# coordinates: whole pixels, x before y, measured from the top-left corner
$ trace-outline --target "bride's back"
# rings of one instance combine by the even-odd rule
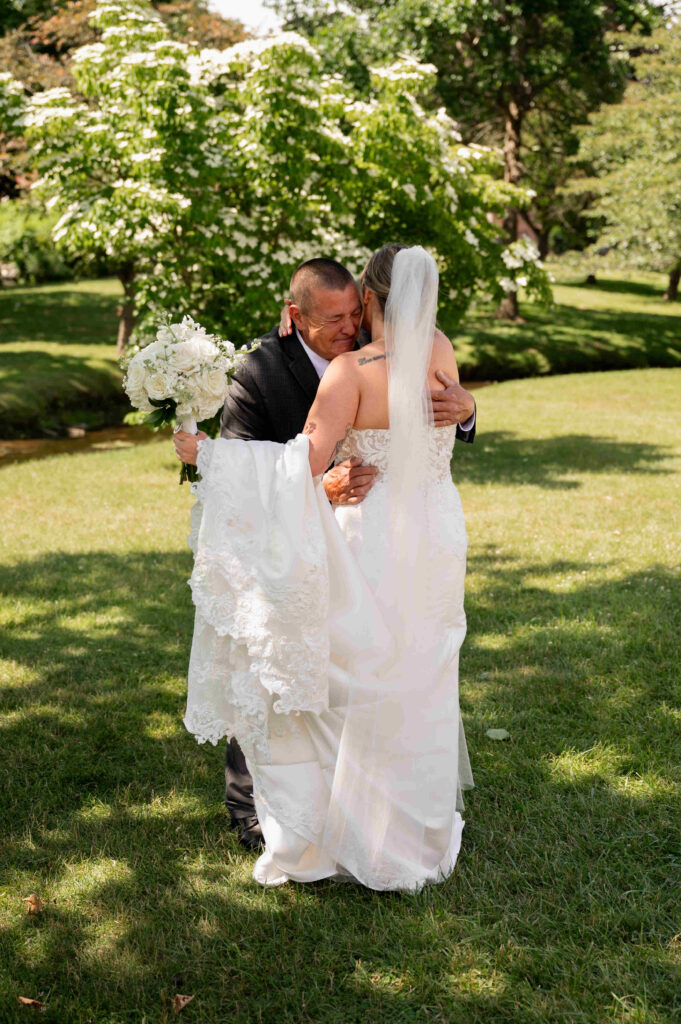
[[[344,361],[344,370],[355,377],[359,392],[359,402],[353,426],[356,429],[389,429],[388,384],[385,349],[383,345],[370,343],[361,349],[338,357]],[[427,377],[426,387],[431,390],[442,390],[443,386],[434,375],[437,370],[443,371],[458,382],[458,371],[451,343],[441,331],[436,329]]]

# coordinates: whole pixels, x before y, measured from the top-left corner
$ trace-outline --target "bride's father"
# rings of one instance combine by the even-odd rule
[[[352,350],[358,342],[362,315],[362,305],[354,279],[347,269],[333,259],[317,258],[303,263],[293,275],[290,287],[290,313],[294,331],[288,336],[280,337],[278,326],[262,338],[260,347],[250,354],[237,372],[229,389],[221,420],[221,437],[251,440],[266,440],[284,443],[301,433],[325,368],[337,355]],[[227,746],[226,769],[226,805],[243,844],[254,848],[262,840],[253,799],[251,778],[238,743],[233,738]],[[432,394],[435,423],[442,425],[457,424],[457,438],[472,443],[475,432],[475,406],[472,396],[444,373],[437,374],[445,389]],[[357,459],[350,459],[329,470],[322,479],[326,493],[333,504],[354,504],[362,501],[373,484],[376,470]],[[177,454],[185,462],[196,462],[196,437],[180,432],[175,441]]]

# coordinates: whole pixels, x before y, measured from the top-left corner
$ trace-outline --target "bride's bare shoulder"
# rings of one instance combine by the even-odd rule
[[[338,383],[342,381],[349,381],[353,379],[357,376],[357,367],[356,352],[342,353],[334,357],[325,371],[322,380],[328,386],[334,383]]]
[[[440,329],[436,328],[434,333],[433,350],[433,360],[437,362],[439,367],[450,373],[447,367],[456,368],[456,360],[452,343],[450,340]]]
[[[355,375],[358,370],[362,370],[369,365],[377,364],[379,360],[385,361],[385,350],[377,345],[367,344],[360,349],[339,355],[332,361],[331,365],[337,375]]]

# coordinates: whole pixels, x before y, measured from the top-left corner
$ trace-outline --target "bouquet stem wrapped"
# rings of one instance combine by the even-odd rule
[[[195,417],[187,417],[178,420],[175,431],[182,431],[193,434],[198,433],[198,425]],[[183,463],[180,475],[180,485],[186,481],[192,483],[198,479],[198,473],[195,465]]]

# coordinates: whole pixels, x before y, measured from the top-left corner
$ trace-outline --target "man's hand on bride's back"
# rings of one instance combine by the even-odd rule
[[[322,482],[327,496],[330,502],[337,505],[355,505],[364,500],[374,483],[377,472],[375,467],[363,464],[361,459],[354,457],[338,464],[324,474]]]
[[[453,378],[443,371],[438,370],[435,375],[445,386],[443,390],[434,391],[430,392],[433,408],[434,422],[436,426],[445,426],[464,423],[470,419],[475,412],[475,402],[472,395],[467,391]]]

